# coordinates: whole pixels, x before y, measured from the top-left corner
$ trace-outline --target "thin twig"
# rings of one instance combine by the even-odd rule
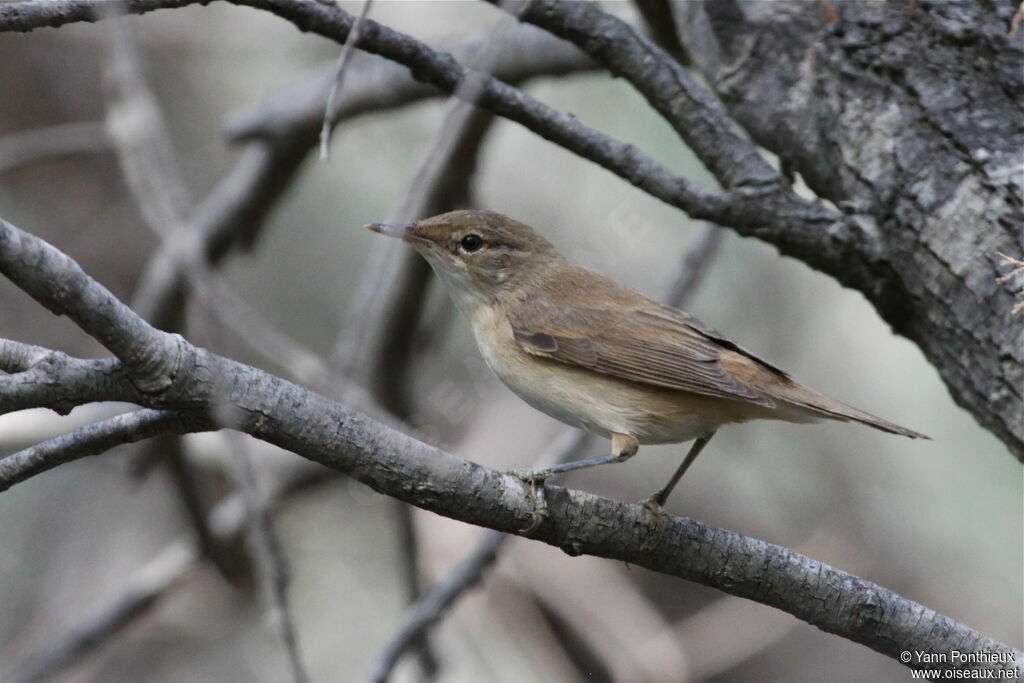
[[[363,0],[360,11],[344,43],[336,65],[331,87],[324,108],[323,122],[320,133],[320,161],[326,161],[329,156],[330,137],[334,122],[334,103],[337,92],[342,85],[347,67],[363,29],[364,24],[373,0]],[[339,0],[338,7],[342,7]]]
[[[436,583],[406,610],[398,627],[374,661],[366,680],[371,683],[383,683],[389,679],[394,668],[405,653],[423,641],[430,628],[437,624],[454,603],[471,588],[480,582],[487,568],[495,562],[501,549],[512,536],[492,530],[483,533],[470,554],[457,565],[443,578]],[[564,429],[552,440],[551,445],[533,465],[537,467],[548,466],[577,457],[592,443],[592,438],[585,432],[573,429]]]
[[[187,274],[185,282],[199,300],[238,331],[240,337],[288,370],[289,374],[302,382],[323,376],[325,366],[319,357],[269,323],[251,306],[235,293],[199,254],[203,251],[192,243],[197,238],[188,228],[185,217],[191,203],[176,163],[166,124],[158,104],[141,71],[140,59],[133,35],[123,21],[112,21],[108,24],[111,34],[109,129],[123,167],[123,173],[149,226],[165,244],[164,251],[174,257],[179,268]]]
[[[108,53],[106,64],[107,123],[124,179],[147,225],[161,242],[175,246],[188,239],[184,217],[192,207],[192,200],[179,169],[162,109],[143,72],[142,59],[134,31],[123,14],[125,6],[118,1],[99,7],[100,14],[107,17]],[[213,534],[206,526],[208,511],[196,476],[180,443],[175,439],[148,442],[146,451],[151,456],[146,458],[165,465],[184,512],[194,529],[201,547],[227,579],[236,579],[240,563],[230,549],[219,547]],[[174,331],[183,331],[175,325]]]
[[[640,189],[688,213],[693,218],[709,220],[781,246],[785,253],[798,256],[828,272],[847,262],[846,242],[853,248],[853,230],[848,230],[843,216],[817,202],[806,200],[780,185],[771,192],[724,191],[702,186],[676,175],[632,146],[583,125],[574,117],[558,112],[522,91],[485,75],[479,105],[517,122],[545,138],[612,171]],[[447,54],[440,53],[409,36],[367,19],[367,28],[359,47],[410,66],[415,77],[452,93],[468,75],[468,70]],[[17,3],[17,12],[0,3],[0,31],[29,30],[42,26],[94,20],[95,0],[27,0]],[[290,0],[230,0],[235,3],[273,12],[302,28],[343,41],[355,18],[334,6]],[[728,137],[741,146],[713,159],[728,179],[750,178],[752,188],[763,167],[756,149],[733,130]],[[692,90],[692,79],[686,79],[678,93],[685,99],[699,98],[702,111],[713,114],[706,122],[713,130],[733,126],[722,115],[720,105],[713,105],[702,89]],[[198,3],[202,0],[134,0],[127,5],[131,12],[142,13],[166,7],[179,7]],[[697,142],[697,147],[713,156],[717,148],[713,138]],[[835,227],[851,233],[837,245]],[[659,105],[670,107],[673,98],[658,94]],[[734,168],[724,158],[740,158],[745,162]],[[651,58],[643,63],[656,64],[659,56],[643,49]],[[772,186],[774,171],[768,167],[765,180]],[[823,235],[828,235],[830,250],[822,251]],[[635,62],[629,64],[631,77],[639,67]],[[676,121],[678,128],[685,128],[685,121]],[[592,41],[606,45],[614,41]],[[571,3],[575,8],[587,3]],[[556,3],[563,8],[570,3]]]
[[[207,420],[173,411],[144,409],[124,414],[82,427],[71,432],[45,441],[0,459],[0,492],[16,484],[55,467],[87,456],[101,454],[119,445],[135,442],[166,434],[182,434],[209,430],[212,426]]]
[[[683,307],[693,294],[703,277],[707,272],[707,267],[714,259],[720,244],[723,233],[722,228],[711,223],[704,222],[701,226],[684,253],[680,266],[679,274],[666,293],[664,300],[668,305],[678,308]]]
[[[288,141],[305,147],[316,143],[323,121],[323,93],[333,81],[336,66],[333,62],[315,68],[294,82],[268,95],[259,103],[242,108],[229,114],[225,127],[226,136],[234,142],[261,139]],[[359,115],[389,110],[427,99],[449,95],[433,86],[416,80],[403,64],[360,51],[354,56],[345,76],[345,87],[337,93],[331,119],[334,125]],[[505,83],[516,84],[538,77],[564,76],[594,70],[596,64],[576,47],[534,26],[519,24],[502,33],[502,49],[493,62],[492,75]],[[438,48],[463,61],[479,53],[481,46],[491,39],[490,28],[464,37],[441,42]]]
[[[106,22],[109,51],[106,64],[107,130],[114,144],[124,177],[146,222],[160,237],[170,238],[180,233],[183,227],[183,217],[192,207],[192,199],[179,172],[168,130],[158,102],[142,73],[141,58],[134,34],[127,20],[121,17],[122,5],[117,1],[99,7],[100,11],[110,16],[111,20]]]

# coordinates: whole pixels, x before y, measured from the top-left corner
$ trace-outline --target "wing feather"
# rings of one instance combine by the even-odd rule
[[[717,332],[684,313],[667,306],[649,306],[615,310],[537,305],[536,303],[508,316],[514,336],[522,348],[530,354],[585,368],[631,381],[718,397],[773,406],[772,400],[732,375],[719,363],[722,349],[736,350],[763,364],[771,371],[784,374],[731,343]]]

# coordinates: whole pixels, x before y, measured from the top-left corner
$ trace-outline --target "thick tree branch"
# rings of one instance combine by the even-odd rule
[[[511,533],[526,527],[534,510],[528,491],[518,479],[461,459],[388,428],[362,414],[267,373],[211,353],[151,328],[54,247],[4,222],[0,224],[0,271],[49,309],[65,313],[118,348],[135,342],[162,348],[173,357],[173,380],[160,391],[139,392],[139,401],[149,408],[201,411],[228,404],[227,425],[356,478],[377,491],[454,519]],[[656,519],[643,507],[549,485],[547,489],[548,517],[536,528],[535,539],[560,547],[570,555],[589,554],[632,563],[775,606],[828,632],[839,634],[894,658],[905,650],[985,652],[1004,660],[975,665],[982,668],[1024,668],[1024,654],[894,592],[781,547],[683,518]],[[942,666],[952,669],[968,665],[950,661]],[[0,396],[8,387],[0,382]],[[22,267],[30,260],[36,268]]]
[[[1021,259],[1024,230],[1024,165],[1024,35],[1007,38],[1014,3],[988,3],[971,0],[921,0],[911,15],[902,3],[836,2],[837,19],[829,23],[819,9],[799,0],[767,3],[732,0],[725,2],[674,2],[683,43],[721,100],[758,143],[780,155],[819,194],[854,214],[865,230],[848,257],[823,270],[864,293],[894,330],[914,341],[940,373],[955,400],[1024,460],[1024,319],[1013,315],[1014,290],[1011,282],[999,282],[999,252]]]

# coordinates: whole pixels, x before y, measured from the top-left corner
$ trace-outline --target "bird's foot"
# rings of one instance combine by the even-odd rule
[[[662,519],[668,516],[668,514],[663,507],[662,503],[656,495],[653,495],[639,502],[639,503],[658,519]]]
[[[519,469],[506,470],[506,473],[516,477],[524,482],[535,486],[538,482],[542,485],[552,474],[547,470],[543,469],[539,470]]]
[[[652,533],[650,542],[645,544],[649,549],[653,549],[659,543],[669,516],[662,504],[663,502],[657,493],[639,502],[646,510],[654,516],[656,523],[655,529]]]
[[[511,470],[506,472],[530,485],[530,495],[533,508],[531,515],[531,523],[525,528],[519,531],[520,535],[528,537],[533,534],[548,515],[544,482],[551,473],[545,470]]]

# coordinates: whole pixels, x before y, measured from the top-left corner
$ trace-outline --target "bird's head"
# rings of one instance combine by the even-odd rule
[[[549,242],[528,226],[495,212],[472,210],[459,210],[407,224],[369,224],[368,229],[409,242],[424,256],[444,283],[461,309],[468,314],[479,304],[489,304],[543,278],[552,265],[563,259]]]

